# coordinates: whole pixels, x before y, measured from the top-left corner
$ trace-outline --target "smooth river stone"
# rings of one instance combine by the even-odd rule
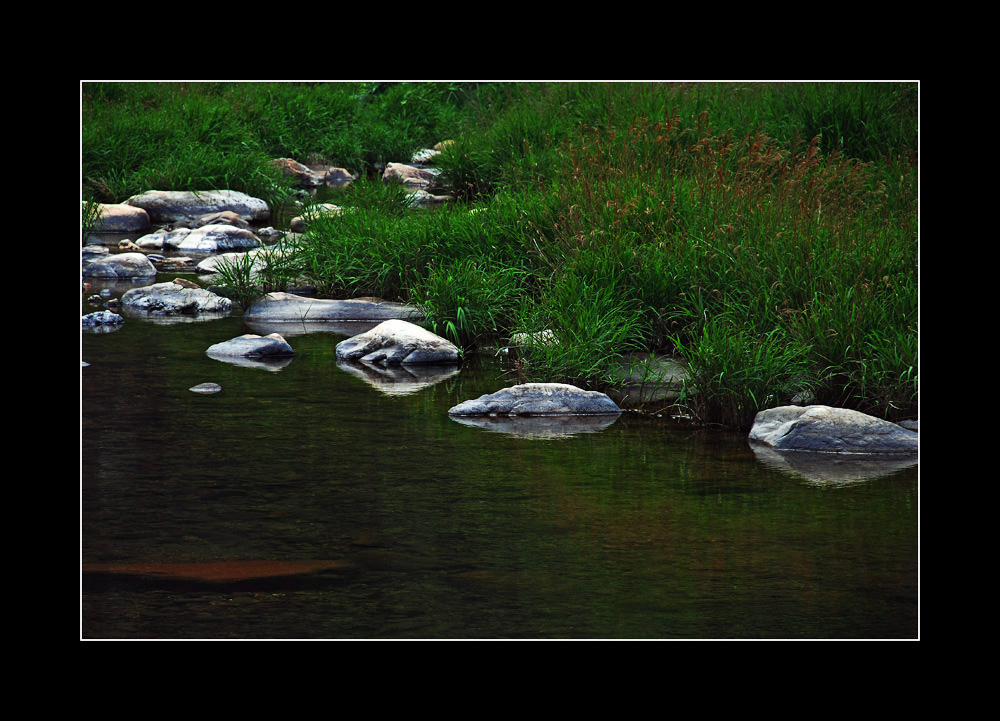
[[[222,390],[221,386],[215,383],[203,383],[190,388],[189,390],[196,393],[205,394],[211,394],[216,393]]]

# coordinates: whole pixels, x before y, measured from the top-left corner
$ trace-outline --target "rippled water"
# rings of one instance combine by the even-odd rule
[[[915,638],[917,634],[918,475],[916,465],[882,474],[850,467],[830,476],[784,467],[755,455],[741,434],[703,431],[626,413],[607,427],[541,438],[467,425],[447,417],[449,407],[512,383],[491,355],[469,359],[456,374],[384,383],[357,368],[337,365],[333,346],[346,336],[330,332],[286,333],[296,356],[281,366],[238,365],[208,358],[205,348],[249,331],[238,317],[168,325],[130,318],[118,332],[82,334],[82,381],[82,562],[88,570],[110,565],[338,561],[319,572],[237,579],[182,579],[113,573],[83,573],[81,635],[85,638],[668,638]],[[222,392],[203,396],[188,389],[206,381],[220,384]]]

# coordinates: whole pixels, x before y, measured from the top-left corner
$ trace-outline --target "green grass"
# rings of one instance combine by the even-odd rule
[[[521,377],[602,387],[616,358],[631,349],[679,353],[691,363],[696,392],[685,401],[702,421],[746,428],[756,412],[807,390],[817,402],[850,407],[893,419],[915,416],[918,398],[917,88],[915,83],[468,83],[100,84],[84,87],[84,196],[112,203],[145,189],[230,187],[271,199],[289,191],[269,164],[280,155],[345,167],[363,177],[337,201],[349,211],[311,222],[296,256],[304,274],[328,297],[372,295],[421,303],[428,310],[431,327],[468,349],[520,332],[553,331],[559,343],[525,348],[516,356]],[[434,211],[411,210],[401,186],[377,179],[380,163],[407,161],[413,151],[444,139],[455,140],[436,161],[457,202]]]

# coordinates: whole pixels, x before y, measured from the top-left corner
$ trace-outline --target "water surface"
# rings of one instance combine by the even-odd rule
[[[169,324],[130,319],[115,333],[83,333],[82,404],[82,563],[97,564],[345,561],[319,573],[217,582],[84,574],[81,631],[83,638],[373,638],[569,638],[915,638],[917,634],[917,471],[915,466],[867,478],[816,480],[757,459],[743,435],[699,430],[629,414],[596,431],[534,438],[461,424],[446,416],[450,406],[513,383],[493,356],[481,356],[431,382],[377,386],[373,375],[337,365],[333,346],[346,335],[324,332],[285,335],[297,354],[280,366],[237,365],[208,358],[205,348],[249,331],[238,317]],[[205,396],[187,390],[208,381],[224,390]]]

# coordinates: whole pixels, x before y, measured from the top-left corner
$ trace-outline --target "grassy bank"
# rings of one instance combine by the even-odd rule
[[[290,84],[84,86],[83,197],[115,202],[141,190],[229,187],[275,201],[289,191],[268,164],[275,156],[340,165],[365,176],[343,196],[353,211],[314,222],[301,242],[295,265],[328,297],[374,295],[424,304],[437,331],[470,348],[519,332],[551,330],[559,342],[526,347],[518,360],[521,377],[601,387],[610,381],[611,360],[631,349],[677,352],[691,362],[696,392],[685,401],[698,419],[745,429],[759,409],[788,402],[795,394],[893,419],[915,416],[918,399],[916,84]],[[374,179],[371,170],[449,137],[456,141],[437,161],[459,202],[435,212],[410,212],[399,189]]]

